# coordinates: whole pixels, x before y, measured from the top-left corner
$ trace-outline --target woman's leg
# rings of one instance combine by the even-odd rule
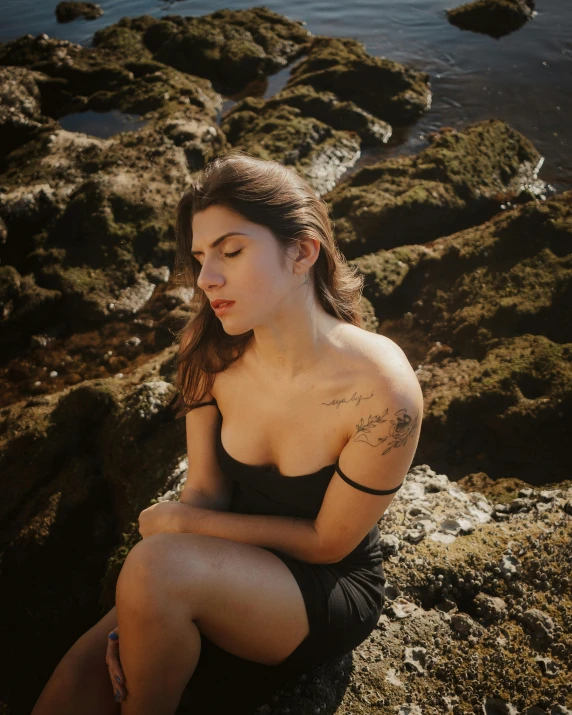
[[[160,533],[138,542],[128,555],[117,582],[116,603],[119,627],[121,663],[125,675],[127,698],[121,705],[121,715],[174,715],[182,694],[194,671],[200,655],[200,632],[204,633],[216,645],[239,657],[268,665],[280,664],[310,632],[304,601],[297,582],[288,568],[276,555],[260,547],[211,536],[179,533]]]
[[[115,606],[105,616],[74,643],[59,663],[41,693],[30,715],[99,715],[118,715],[121,707],[114,700],[114,691],[106,662],[106,652],[109,632],[118,625]]]

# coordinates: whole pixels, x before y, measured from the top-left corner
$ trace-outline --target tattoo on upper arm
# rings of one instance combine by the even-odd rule
[[[384,419],[388,412],[387,408],[382,415],[370,415],[366,423],[362,418],[356,426],[357,431],[353,438],[354,441],[364,442],[373,447],[377,446],[384,443],[389,439],[389,446],[382,452],[382,456],[386,454],[393,448],[404,446],[409,438],[414,432],[418,422],[418,414],[413,418],[408,414],[406,407],[395,412],[395,420],[390,419],[389,434],[384,436],[376,436],[377,442],[374,443],[370,442],[368,436],[376,426],[388,421]]]
[[[366,423],[362,417],[356,427],[356,431],[352,441],[364,442],[370,446],[375,447],[390,440],[382,455],[387,454],[391,449],[404,446],[409,438],[414,432],[418,423],[419,411],[415,417],[409,415],[406,408],[395,411],[395,419],[390,419],[389,433],[384,436],[371,436],[378,441],[372,443],[368,437],[375,427],[389,421],[385,418],[388,413],[387,408],[382,415],[369,415]],[[358,407],[361,401],[373,397],[373,391],[367,398],[354,392],[351,398],[333,399],[329,403],[321,403],[328,406],[335,405],[337,409],[341,404],[355,402]]]

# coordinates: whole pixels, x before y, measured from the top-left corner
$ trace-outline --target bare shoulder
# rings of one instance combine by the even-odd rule
[[[357,367],[356,374],[357,379],[373,381],[378,389],[410,391],[412,397],[422,398],[421,388],[414,370],[406,355],[399,345],[388,337],[351,326],[352,330],[347,334],[355,350]]]
[[[381,433],[376,435],[376,431],[387,429],[387,424],[394,440],[396,435],[414,435],[418,440],[420,426],[423,418],[423,394],[415,372],[403,350],[392,340],[382,335],[370,333],[358,328],[357,331],[350,331],[346,334],[350,339],[352,351],[356,358],[354,363],[356,367],[352,380],[351,390],[353,407],[345,412],[347,419],[347,440],[366,441],[371,447],[376,443],[374,437],[379,438],[380,443],[389,437]]]

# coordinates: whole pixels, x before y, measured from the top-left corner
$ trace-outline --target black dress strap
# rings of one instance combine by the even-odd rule
[[[350,485],[354,487],[359,490],[369,493],[379,495],[383,495],[392,494],[402,487],[403,482],[396,487],[391,489],[385,490],[378,490],[359,484],[348,477],[343,473],[339,465],[339,459],[336,462],[336,470],[341,478]]]
[[[190,411],[194,409],[196,409],[203,406],[212,405],[216,405],[217,404],[216,399],[213,398],[213,400],[207,402],[199,403],[190,407],[189,410]]]

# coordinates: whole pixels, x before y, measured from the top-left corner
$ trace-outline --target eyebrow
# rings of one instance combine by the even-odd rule
[[[244,233],[232,231],[224,234],[212,242],[209,247],[214,249],[218,245],[229,236],[238,235],[246,236],[249,235]],[[203,253],[202,251],[190,250],[191,255],[195,256]]]

